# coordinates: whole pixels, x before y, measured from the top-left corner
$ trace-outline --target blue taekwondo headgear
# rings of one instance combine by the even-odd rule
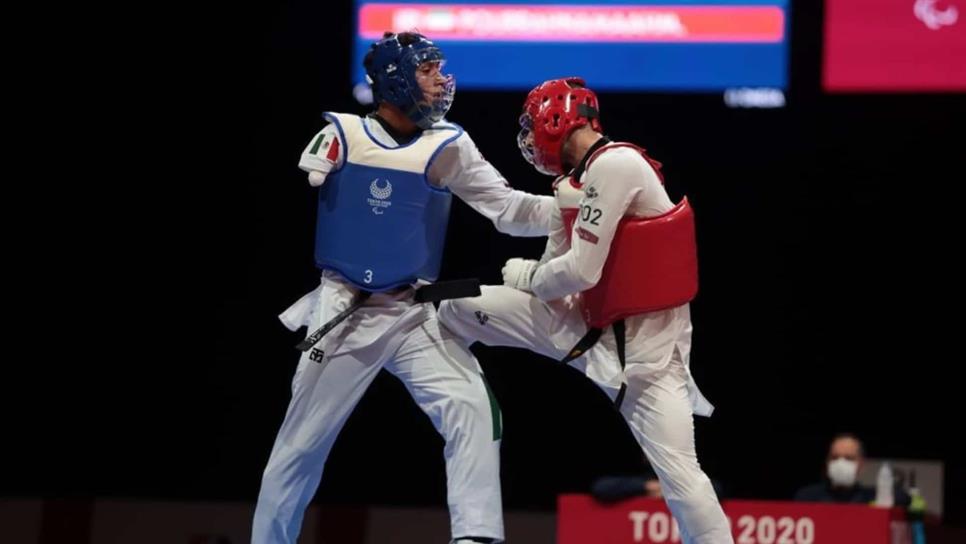
[[[444,62],[445,58],[441,50],[423,35],[413,32],[407,32],[399,34],[387,33],[384,38],[373,44],[364,61],[364,65],[376,102],[384,101],[397,107],[419,127],[426,128],[441,120],[449,110],[455,94],[455,81],[452,75],[447,76],[443,88],[443,92],[432,98],[425,97],[416,79],[416,73],[419,66],[426,62]]]

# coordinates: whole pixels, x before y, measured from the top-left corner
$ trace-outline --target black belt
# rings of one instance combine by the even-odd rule
[[[435,302],[450,299],[479,296],[481,293],[478,279],[463,279],[434,283],[417,288],[414,297],[416,303]],[[309,351],[322,337],[333,329],[361,306],[374,293],[367,291],[360,291],[350,306],[335,316],[310,335],[296,345],[297,349],[304,352]]]
[[[414,296],[414,300],[419,303],[428,302],[435,302],[450,299],[473,297],[481,295],[480,285],[478,279],[474,278],[470,279],[452,280],[425,285],[417,288]]]
[[[574,346],[567,355],[559,361],[565,365],[585,353],[597,343],[602,335],[603,329],[599,328],[591,328]],[[625,321],[622,319],[612,323],[618,352],[618,356],[622,373],[625,367]],[[615,407],[619,409],[626,393],[627,384],[622,381],[619,392],[614,402]]]

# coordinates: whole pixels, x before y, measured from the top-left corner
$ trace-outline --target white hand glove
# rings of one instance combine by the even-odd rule
[[[530,285],[531,279],[537,267],[538,261],[529,259],[515,258],[511,258],[506,263],[502,270],[504,284],[510,287],[526,292],[530,292]]]

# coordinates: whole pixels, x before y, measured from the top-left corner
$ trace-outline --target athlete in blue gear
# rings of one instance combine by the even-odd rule
[[[399,378],[445,440],[444,452],[453,543],[498,543],[504,539],[499,472],[501,413],[485,382],[480,366],[463,342],[439,324],[433,304],[415,301],[415,289],[437,279],[452,193],[492,221],[501,232],[519,236],[546,236],[554,199],[513,190],[499,172],[483,158],[467,132],[444,119],[456,90],[453,78],[442,74],[443,54],[429,39],[417,33],[386,34],[370,51],[363,62],[378,106],[368,117],[334,113],[324,115],[329,122],[308,144],[298,165],[320,189],[315,258],[321,272],[321,284],[279,316],[292,331],[306,325],[311,332],[369,292],[363,305],[301,357],[293,380],[291,401],[265,469],[254,517],[252,543],[295,543],[305,510],[320,483],[326,459],[344,422],[381,368]]]

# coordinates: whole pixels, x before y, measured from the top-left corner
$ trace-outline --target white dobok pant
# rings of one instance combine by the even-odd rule
[[[447,496],[453,537],[474,536],[504,539],[499,472],[501,417],[498,406],[489,393],[478,363],[462,341],[440,326],[432,303],[413,303],[411,290],[397,295],[378,294],[315,345],[317,350],[304,353],[299,362],[292,384],[292,397],[263,475],[254,518],[252,540],[254,544],[296,543],[305,510],[318,488],[327,458],[342,426],[380,369],[385,369],[401,381],[446,442],[444,452],[447,480]],[[321,285],[279,316],[292,330],[306,324],[310,333],[350,304],[353,292],[332,273],[324,273]]]
[[[691,331],[689,307],[683,306],[626,319],[626,370],[621,372],[612,329],[608,329],[594,347],[570,363],[596,382],[613,401],[624,378],[628,386],[620,411],[660,480],[665,500],[677,521],[685,544],[733,544],[730,528],[710,481],[699,465],[695,449],[693,414],[710,415],[712,408],[695,387],[688,367]],[[557,360],[561,360],[587,331],[574,296],[546,303],[527,293],[504,286],[484,286],[480,297],[442,301],[438,314],[443,325],[470,343],[477,341],[487,345],[525,348]]]

